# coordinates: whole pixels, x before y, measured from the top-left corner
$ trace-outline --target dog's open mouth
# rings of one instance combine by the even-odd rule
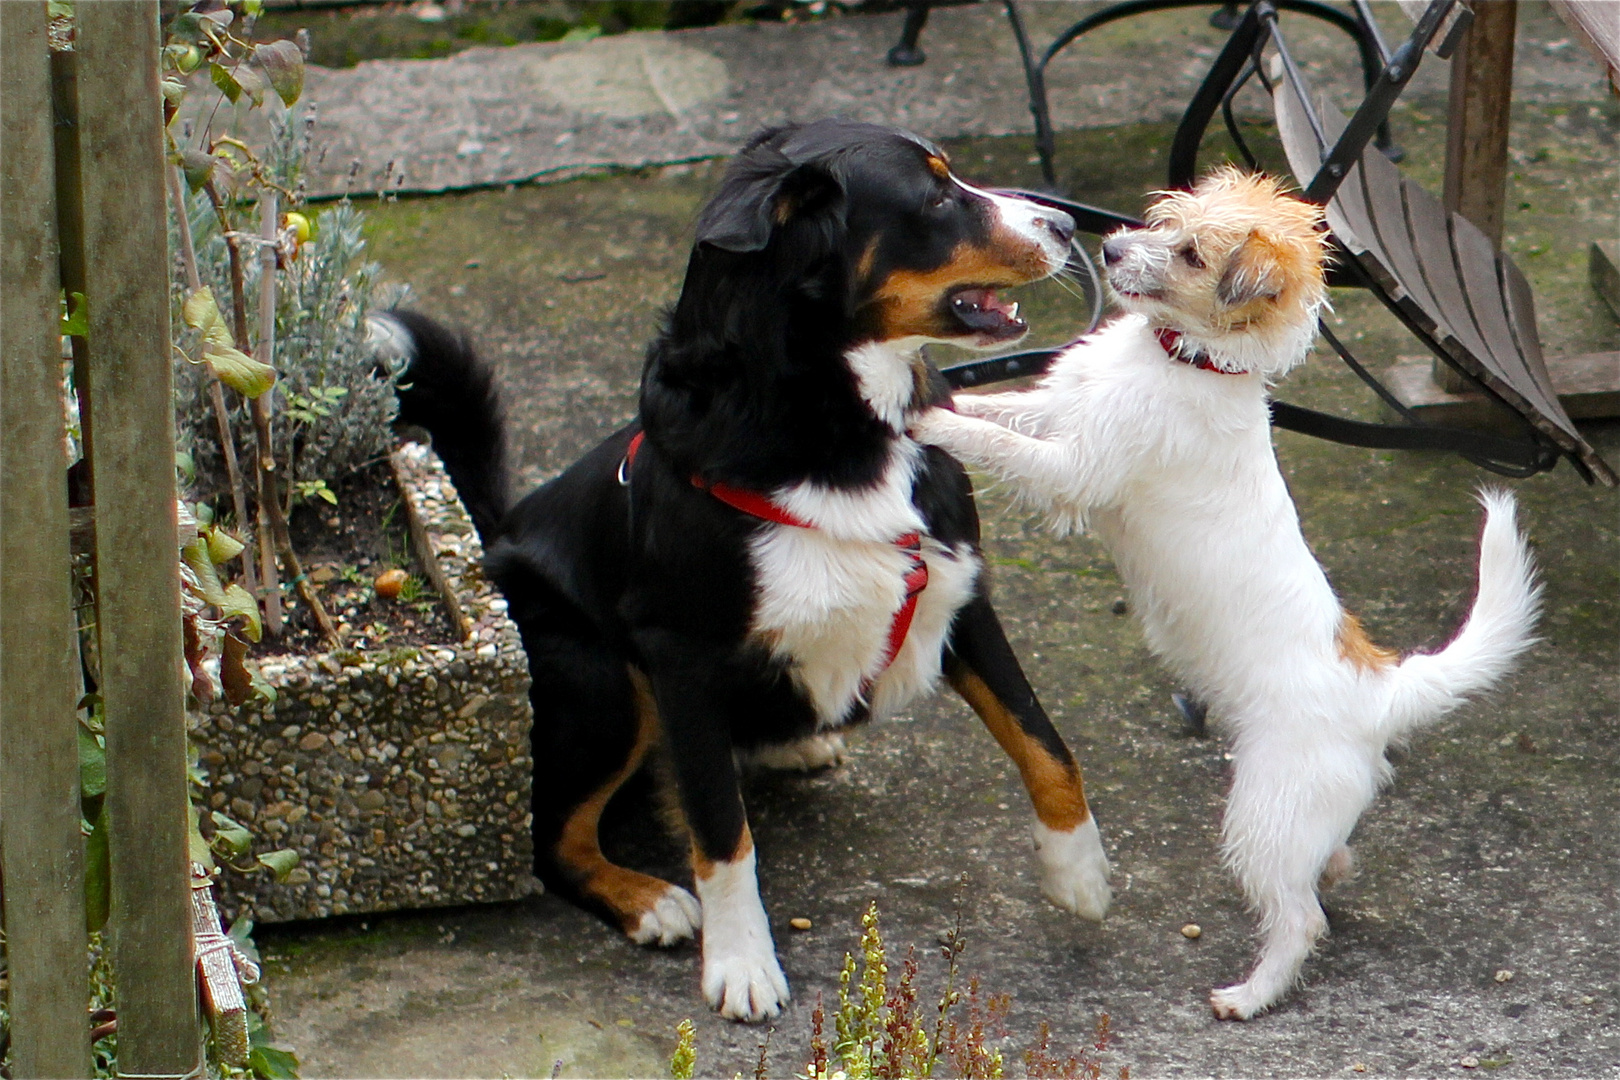
[[[950,310],[957,321],[976,336],[998,342],[1020,337],[1028,330],[1028,323],[1019,316],[1019,305],[1015,302],[1005,302],[997,296],[995,289],[987,287],[970,287],[954,291],[949,298]]]

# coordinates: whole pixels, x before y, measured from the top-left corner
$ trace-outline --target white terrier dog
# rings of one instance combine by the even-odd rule
[[[1390,773],[1384,747],[1492,685],[1531,643],[1540,592],[1510,494],[1485,492],[1477,600],[1465,626],[1443,651],[1399,658],[1368,640],[1355,617],[1343,609],[1303,537],[1271,443],[1267,385],[1306,359],[1326,297],[1320,208],[1282,194],[1274,181],[1226,169],[1206,179],[1192,192],[1165,193],[1148,211],[1146,228],[1114,234],[1103,246],[1111,289],[1127,314],[1066,351],[1033,391],[955,398],[955,411],[932,409],[915,423],[913,434],[1008,482],[1021,497],[1046,510],[1058,530],[1090,528],[1111,551],[1153,649],[1231,733],[1234,775],[1223,824],[1224,855],[1260,918],[1260,957],[1247,982],[1213,991],[1212,1006],[1221,1019],[1246,1019],[1270,1007],[1291,987],[1326,923],[1316,891],[1350,872],[1350,831]]]

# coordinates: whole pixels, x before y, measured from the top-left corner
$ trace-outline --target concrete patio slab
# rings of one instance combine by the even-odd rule
[[[380,191],[434,192],[729,155],[759,126],[834,114],[914,128],[940,138],[1025,132],[1032,126],[1015,42],[999,3],[939,9],[932,15],[923,42],[930,60],[919,68],[891,68],[884,58],[899,34],[901,15],[850,17],[803,25],[748,23],[669,33],[641,32],[583,41],[477,48],[440,60],[375,60],[345,69],[309,68],[304,98],[316,110],[315,145],[323,149],[307,178],[312,197]],[[1101,28],[1054,62],[1047,75],[1053,120],[1063,130],[1177,117],[1224,39],[1196,9],[1137,17]],[[1603,74],[1550,15],[1526,20],[1515,92],[1522,101],[1602,98]],[[1302,65],[1330,100],[1347,103],[1359,97],[1359,74],[1342,35],[1311,19],[1285,17]],[[1099,3],[1046,2],[1024,6],[1037,48]],[[1430,58],[1408,91],[1409,100],[1443,99],[1446,63]],[[1395,4],[1383,4],[1380,13],[1392,41],[1411,31]],[[187,103],[194,121],[215,108],[214,95],[202,92]]]

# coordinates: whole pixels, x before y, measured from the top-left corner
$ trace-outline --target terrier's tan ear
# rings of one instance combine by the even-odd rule
[[[1217,286],[1217,297],[1224,306],[1236,308],[1258,300],[1276,300],[1286,283],[1286,273],[1276,246],[1270,239],[1257,231],[1251,232],[1229,258]]]

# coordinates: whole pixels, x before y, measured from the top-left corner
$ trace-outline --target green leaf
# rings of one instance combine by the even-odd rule
[[[187,89],[186,83],[171,77],[164,77],[160,83],[160,90],[163,97],[168,104],[177,108],[184,99]]]
[[[219,160],[215,155],[187,147],[180,152],[180,162],[190,190],[194,192],[201,190],[210,179]]]
[[[198,588],[203,600],[212,605],[224,608],[227,602],[228,595],[219,577],[213,561],[209,556],[206,541],[199,537],[181,548],[181,559],[197,578]]]
[[[86,338],[89,332],[89,306],[85,294],[75,291],[71,295],[71,305],[68,313],[62,319],[59,333],[63,336]]]
[[[224,564],[239,555],[244,549],[244,544],[220,528],[211,528],[206,534],[209,557],[217,565]]]
[[[253,106],[258,106],[262,104],[266,90],[270,88],[270,81],[261,71],[253,67],[238,63],[230,72],[243,92],[247,94]]]
[[[201,331],[203,339],[203,356],[215,376],[247,398],[256,398],[274,386],[276,374],[273,368],[254,359],[234,347],[232,335],[225,322],[210,288],[205,286],[190,293],[182,307],[182,317],[186,324]]]
[[[298,866],[300,859],[298,852],[291,849],[280,849],[257,856],[257,861],[272,871],[279,883],[285,883],[289,874]]]
[[[106,755],[104,746],[96,735],[79,725],[77,730],[80,773],[81,799],[89,799],[104,795],[106,788]]]
[[[202,837],[199,821],[199,811],[196,803],[188,803],[188,856],[190,861],[201,864],[208,870],[213,870],[216,864],[209,843]]]
[[[316,489],[315,494],[336,507],[338,503],[338,499],[335,493],[322,482],[320,487]]]
[[[259,45],[254,52],[254,62],[286,107],[292,107],[301,95],[304,82],[304,56],[296,44],[288,39]]]
[[[96,932],[106,925],[110,909],[110,861],[108,844],[109,822],[107,811],[104,804],[86,841],[85,886],[85,910],[87,930]]]
[[[48,0],[47,9],[49,18],[60,18],[73,17],[74,7],[71,0]]]
[[[236,103],[242,95],[242,87],[231,71],[223,65],[216,62],[210,62],[210,69],[211,79],[231,103]]]
[[[298,1059],[293,1052],[266,1045],[255,1045],[250,1052],[249,1066],[256,1080],[299,1080]]]
[[[176,469],[182,481],[189,485],[196,477],[196,467],[194,457],[188,452],[177,450],[174,456]]]
[[[272,684],[265,680],[260,672],[254,669],[249,669],[252,690],[264,701],[273,704],[278,700],[278,692]]]
[[[169,25],[169,34],[171,38],[181,38],[189,40],[198,40],[203,37],[202,28],[203,23],[200,15],[194,12],[186,11],[177,15]]]
[[[576,26],[568,31],[560,40],[564,42],[582,42],[589,41],[601,35],[602,31],[601,26]]]
[[[224,814],[214,810],[210,815],[215,827],[214,846],[232,856],[244,855],[251,849],[252,835],[247,828]]]
[[[256,599],[244,588],[238,584],[233,584],[226,588],[218,605],[226,617],[242,617],[246,622],[244,632],[249,641],[257,643],[262,635],[259,606]]]
[[[187,325],[202,332],[204,340],[212,343],[230,345],[233,340],[210,288],[203,286],[189,294],[183,304],[182,317]]]
[[[246,398],[257,398],[272,388],[276,380],[276,373],[274,368],[250,357],[234,347],[204,343],[203,354],[205,360],[216,377]]]

